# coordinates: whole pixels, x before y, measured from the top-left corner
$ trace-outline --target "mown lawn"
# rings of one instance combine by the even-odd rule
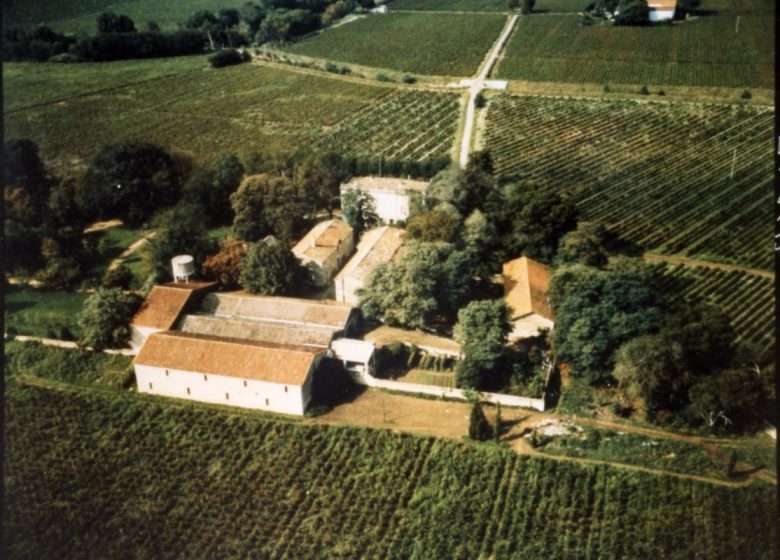
[[[57,168],[67,168],[86,161],[107,144],[123,140],[137,140],[155,143],[205,162],[222,152],[261,151],[295,148],[387,92],[388,87],[356,84],[331,78],[249,64],[219,69],[210,69],[204,56],[73,65],[5,63],[3,70],[6,108],[4,116],[6,138],[28,138],[37,142],[45,159]]]
[[[287,50],[292,53],[341,62],[427,75],[466,77],[474,75],[493,43],[497,39],[506,20],[502,14],[488,15],[408,13],[389,14],[366,17],[342,26],[324,31],[290,46]]]
[[[140,230],[135,230],[122,227],[117,227],[90,234],[98,236],[101,240],[100,242],[101,252],[91,263],[86,272],[86,276],[100,281],[108,269],[112,261],[121,255],[124,251],[145,233]]]
[[[7,286],[5,292],[5,330],[10,334],[17,334],[40,337],[74,340],[78,337],[77,315],[81,310],[87,294],[83,293],[61,292],[50,291],[25,287]]]

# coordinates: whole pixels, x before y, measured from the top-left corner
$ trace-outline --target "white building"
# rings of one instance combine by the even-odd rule
[[[356,292],[364,286],[370,273],[379,265],[390,261],[395,257],[403,243],[403,230],[389,226],[383,226],[364,233],[355,254],[334,279],[336,300],[346,302],[354,305],[358,305],[358,296]]]
[[[200,282],[172,283],[154,286],[149,294],[136,313],[131,322],[131,348],[139,350],[148,337],[152,333],[170,330],[185,310],[194,306],[200,301],[207,291],[215,286],[215,282]]]
[[[151,334],[134,361],[138,392],[296,415],[302,415],[311,398],[312,377],[323,350],[281,345],[259,344],[246,341],[218,338],[171,331]]]
[[[357,177],[341,185],[340,191],[343,205],[343,197],[346,192],[357,189],[369,194],[374,200],[378,217],[385,223],[393,223],[405,221],[409,216],[409,194],[418,193],[422,196],[428,184],[427,182],[408,179],[381,177]]]
[[[352,373],[358,383],[363,381],[366,375],[374,375],[375,371],[375,347],[373,343],[360,340],[343,338],[332,341],[331,348],[334,358],[340,360],[348,371]]]
[[[654,22],[669,21],[673,19],[677,8],[677,0],[648,0],[649,16],[649,21]]]
[[[502,275],[504,283],[505,299],[510,310],[513,329],[509,336],[509,340],[513,340],[535,336],[541,328],[552,329],[554,325],[554,317],[547,295],[549,280],[549,270],[547,266],[526,257],[522,257],[503,264]]]
[[[315,284],[321,287],[327,286],[354,249],[354,238],[352,228],[342,220],[332,219],[318,224],[295,245],[293,252],[298,259],[311,270]]]

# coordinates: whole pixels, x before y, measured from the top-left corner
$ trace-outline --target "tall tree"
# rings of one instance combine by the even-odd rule
[[[240,282],[240,275],[249,248],[247,243],[228,237],[221,242],[220,249],[217,253],[210,255],[204,260],[203,267],[204,276],[216,280],[223,288],[230,289],[234,289],[238,287]]]
[[[281,243],[272,243],[268,244],[261,241],[252,245],[244,261],[239,279],[242,286],[249,292],[270,295],[295,293],[306,287],[307,281],[307,271],[291,251]]]
[[[491,430],[490,425],[478,400],[475,399],[472,405],[469,420],[469,437],[474,440],[479,441],[485,441],[490,439],[492,431]]]
[[[105,348],[118,348],[124,346],[130,337],[130,330],[129,323],[140,302],[136,296],[127,294],[116,288],[99,288],[96,293],[92,294],[85,300],[84,307],[78,317],[78,323],[82,333],[81,344],[92,347],[96,350],[101,350]]]
[[[360,238],[365,231],[379,224],[379,218],[377,214],[374,199],[370,194],[358,189],[352,189],[344,193],[341,198],[342,214],[343,219],[352,227],[356,238]]]
[[[230,197],[231,204],[235,217],[233,223],[233,233],[236,238],[246,241],[254,242],[271,233],[283,241],[293,241],[301,232],[305,224],[306,207],[299,198],[293,182],[285,177],[266,174],[246,176],[239,187]]]
[[[460,343],[464,358],[456,367],[456,382],[459,387],[483,389],[496,385],[499,380],[499,364],[507,337],[511,329],[509,310],[503,300],[484,300],[472,302],[458,312],[458,321],[454,329],[455,338]]]

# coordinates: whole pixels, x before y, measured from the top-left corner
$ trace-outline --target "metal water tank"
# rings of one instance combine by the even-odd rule
[[[194,258],[189,255],[180,255],[172,258],[171,262],[172,264],[173,276],[174,282],[188,282],[195,274],[195,267]]]

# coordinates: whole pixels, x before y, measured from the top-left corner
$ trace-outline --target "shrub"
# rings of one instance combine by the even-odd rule
[[[109,288],[118,288],[126,290],[129,289],[134,277],[132,272],[126,265],[122,264],[117,267],[108,270],[103,277],[102,282],[102,286]]]
[[[347,75],[352,73],[352,72],[350,68],[346,66],[341,66],[343,67],[339,68],[338,73],[342,75]]]
[[[402,82],[406,84],[412,84],[416,83],[417,79],[414,77],[410,75],[404,75],[402,79]]]
[[[48,59],[48,62],[55,63],[81,63],[86,61],[83,58],[73,54],[67,53],[60,53]]]
[[[492,434],[492,430],[479,402],[475,400],[472,406],[469,421],[469,437],[474,440],[479,441],[485,441],[491,438]]]
[[[239,64],[245,62],[245,59],[241,52],[235,49],[222,49],[209,57],[208,60],[212,67],[217,68]]]
[[[750,91],[748,90],[744,90],[741,95],[740,97],[744,100],[748,100],[752,98],[752,95]]]
[[[611,89],[608,84],[604,84],[603,88],[603,92],[606,93],[610,93],[611,91]]]
[[[659,90],[658,93],[659,96],[665,96],[665,91],[663,90]]]
[[[381,73],[380,73],[375,76],[375,80],[382,82],[394,82],[394,80],[385,74]]]
[[[474,100],[475,106],[476,108],[480,109],[485,107],[487,102],[485,97],[482,92],[479,92],[475,97],[475,102]]]
[[[648,87],[645,85],[640,88],[639,93],[643,95],[647,95],[650,93]]]
[[[324,65],[323,69],[327,72],[334,73],[338,73],[339,69],[337,65],[332,62],[328,62]]]

